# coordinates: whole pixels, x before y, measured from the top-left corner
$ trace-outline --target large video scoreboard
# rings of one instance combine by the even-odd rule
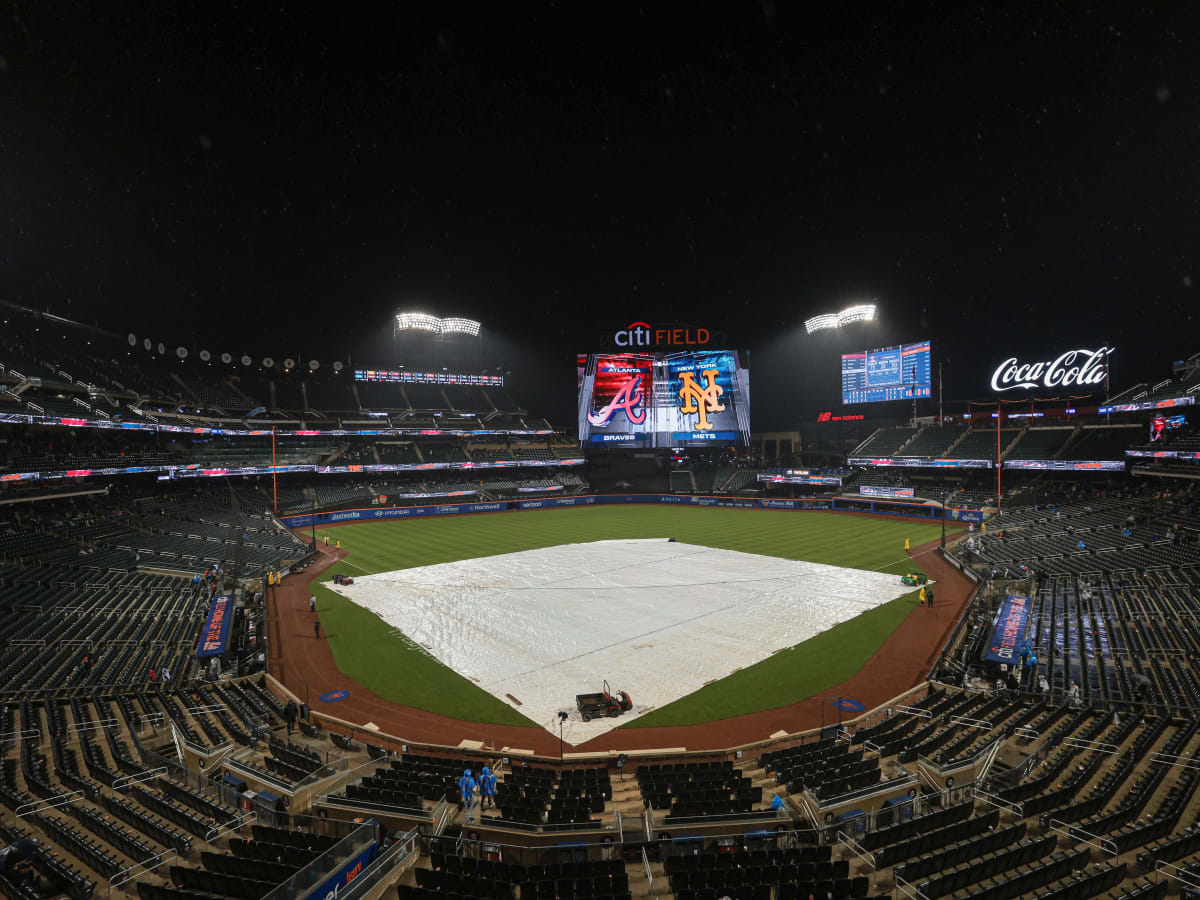
[[[647,448],[749,444],[749,374],[736,351],[693,351],[672,353],[581,354],[578,358],[579,438],[582,445]]]
[[[917,343],[850,354],[841,356],[842,404],[866,403],[931,397],[932,380],[931,351],[930,340]]]

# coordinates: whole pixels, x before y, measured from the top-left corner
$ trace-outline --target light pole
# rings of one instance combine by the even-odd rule
[[[560,737],[560,773],[564,763],[563,740],[563,726],[568,717],[568,712],[560,710],[558,714]]]

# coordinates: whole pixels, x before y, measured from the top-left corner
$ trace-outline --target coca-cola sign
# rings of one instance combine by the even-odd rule
[[[992,391],[1001,392],[1016,389],[1057,388],[1089,388],[1103,383],[1108,375],[1108,356],[1114,351],[1109,346],[1096,349],[1075,349],[1064,352],[1051,361],[1023,363],[1016,357],[1008,358],[996,368],[991,378]]]

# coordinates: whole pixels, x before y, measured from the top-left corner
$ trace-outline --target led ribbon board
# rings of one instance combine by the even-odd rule
[[[908,487],[893,487],[870,485],[859,485],[859,495],[866,496],[889,498],[914,498],[914,488]]]

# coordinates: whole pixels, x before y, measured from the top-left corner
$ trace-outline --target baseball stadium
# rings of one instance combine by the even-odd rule
[[[430,26],[399,16],[367,29],[249,10],[210,22],[182,10],[82,22],[14,18],[19,48],[0,67],[24,103],[14,119],[9,291],[0,302],[0,892],[12,900],[381,900],[1088,900],[1200,898],[1200,352],[1188,290],[1190,256],[1169,162],[1082,153],[1079,174],[1024,184],[1066,140],[1055,115],[1128,118],[1143,137],[1188,109],[1184,77],[1148,82],[1153,111],[1123,107],[1116,87],[1061,101],[1008,84],[983,119],[955,112],[954,152],[904,150],[894,170],[841,138],[883,119],[899,145],[926,140],[929,108],[968,110],[978,99],[958,68],[960,40],[984,63],[1100,66],[1045,22],[1033,36],[921,12],[868,38],[834,11],[803,21],[770,3],[714,32],[643,10],[641,26],[564,21]],[[1136,210],[1083,209],[1115,169],[1132,173],[1170,234],[1146,246]],[[961,163],[991,211],[967,217],[975,199],[939,193]],[[1170,68],[1196,58],[1156,44],[1110,51]],[[865,65],[924,46],[936,74]],[[1186,34],[1179,22],[1146,14],[1127,34]],[[1044,301],[1067,285],[1096,294],[1095,308]],[[48,211],[66,205],[90,232],[52,231]],[[786,181],[798,158],[828,189]],[[996,119],[1012,126],[1000,154],[984,138]],[[799,148],[785,159],[763,149],[779,135]],[[703,177],[676,150],[705,148]],[[1070,219],[1027,212],[1064,202]]]

